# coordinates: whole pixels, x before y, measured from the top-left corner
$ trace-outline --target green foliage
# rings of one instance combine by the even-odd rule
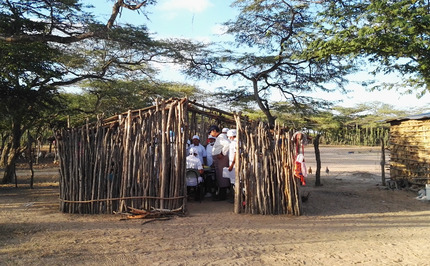
[[[201,99],[204,101],[206,100],[209,106],[215,106],[218,108],[231,111],[240,111],[252,113],[255,112],[254,103],[254,97],[252,93],[246,88],[238,87],[240,88],[229,90],[224,87],[220,87],[215,89],[215,93],[208,94],[207,97],[209,99]]]
[[[87,101],[90,109],[86,109],[85,113],[93,113],[94,115],[103,113],[105,116],[109,116],[120,113],[130,109],[139,109],[153,105],[157,98],[189,97],[199,92],[197,89],[189,85],[176,83],[167,83],[159,82],[155,83],[149,80],[119,80],[106,82],[105,81],[96,80],[82,84],[86,97],[88,97]]]
[[[320,56],[341,55],[366,58],[371,62],[379,64],[371,73],[391,73],[395,71],[402,74],[404,78],[403,84],[380,84],[373,89],[390,88],[395,88],[404,93],[411,93],[416,92],[417,98],[429,91],[430,77],[430,51],[429,47],[430,25],[430,2],[422,0],[399,0],[393,1],[385,0],[383,1],[325,1],[321,9],[319,26],[325,29],[325,37],[314,40],[313,48],[319,51]],[[407,89],[412,86],[413,90]]]
[[[320,101],[316,99],[309,97],[301,97],[296,100],[300,100],[300,102],[290,103],[292,102],[276,102],[273,104],[274,108],[273,109],[277,118],[278,123],[284,124],[290,128],[294,129],[299,130],[303,128],[314,128],[315,124],[315,121],[311,121],[313,117],[322,118],[325,114],[323,110],[326,110],[332,107],[332,103],[324,101]]]
[[[188,95],[194,93],[194,89],[182,84],[158,84],[153,80],[157,70],[150,65],[155,58],[159,62],[181,62],[183,56],[176,49],[181,46],[187,53],[195,47],[186,41],[152,41],[145,26],[115,25],[115,18],[123,8],[135,8],[130,1],[112,9],[111,19],[104,25],[96,20],[95,16],[85,11],[83,4],[75,0],[52,1],[39,0],[29,1],[8,0],[0,2],[0,94],[2,101],[0,107],[2,136],[10,136],[8,142],[13,143],[3,181],[10,182],[13,176],[14,160],[20,149],[20,141],[27,128],[39,133],[41,128],[58,127],[64,126],[70,115],[79,114],[90,117],[100,110],[108,114],[132,108],[140,108],[146,105],[157,96],[168,97]],[[60,88],[80,83],[87,80],[94,82],[94,93],[82,96],[59,95]],[[141,9],[156,1],[144,1]],[[76,122],[83,119],[77,117]]]
[[[55,128],[60,127],[64,127],[68,122],[72,128],[86,123],[87,119],[94,122],[99,114],[108,117],[130,110],[134,110],[152,106],[157,98],[188,97],[193,97],[198,96],[200,92],[197,88],[185,84],[154,82],[146,80],[112,81],[93,80],[81,84],[82,86],[82,92],[78,93],[60,93],[58,99],[62,106],[57,111],[57,115],[50,126]]]
[[[302,94],[317,91],[332,91],[326,86],[328,82],[336,84],[338,89],[343,91],[343,86],[346,82],[345,75],[351,73],[354,69],[354,65],[348,64],[346,59],[333,56],[319,57],[316,51],[308,49],[316,37],[322,35],[320,29],[313,24],[316,14],[311,6],[303,1],[246,0],[234,1],[234,5],[241,11],[236,19],[225,23],[228,29],[227,33],[234,36],[236,49],[219,49],[215,47],[210,47],[194,58],[193,62],[187,72],[199,78],[203,78],[208,71],[215,75],[228,78],[234,77],[248,81],[249,86],[229,91],[233,98],[238,98],[245,94],[247,101],[251,95],[253,100],[267,117],[268,122],[273,124],[275,118],[272,112],[273,106],[270,99],[274,91],[280,92],[285,101],[299,105],[307,100],[299,100]]]
[[[0,111],[9,123],[23,123],[30,127],[37,119],[39,112],[51,108],[54,104],[54,97],[56,93],[56,89],[46,82],[57,78],[61,75],[56,69],[54,65],[56,55],[58,51],[42,43],[28,43],[10,44],[0,42],[0,93],[2,100],[0,107]]]
[[[335,107],[332,112],[325,112],[317,114],[309,119],[311,123],[307,128],[315,132],[322,134],[322,143],[329,144],[354,145],[365,145],[369,146],[380,145],[381,138],[387,145],[389,126],[385,121],[394,118],[409,115],[404,111],[396,110],[394,106],[378,102],[372,102],[365,104],[360,104],[352,108],[340,107]]]

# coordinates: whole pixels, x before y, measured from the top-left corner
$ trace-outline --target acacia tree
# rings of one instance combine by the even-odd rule
[[[20,151],[21,136],[26,129],[31,128],[41,115],[45,115],[47,111],[58,103],[58,88],[69,86],[87,80],[109,80],[122,79],[131,75],[146,77],[151,76],[154,72],[148,63],[154,59],[175,58],[177,48],[184,48],[188,43],[178,41],[170,42],[156,41],[150,38],[145,26],[118,25],[114,22],[121,9],[140,10],[156,1],[151,0],[137,1],[113,0],[112,14],[106,23],[97,22],[93,15],[85,11],[85,7],[77,0],[64,0],[60,1],[46,0],[19,1],[15,0],[0,1],[0,92],[2,102],[0,106],[3,122],[7,124],[9,129],[8,149],[3,149],[3,153],[8,151],[3,183],[11,182],[13,178],[16,158]]]
[[[58,122],[68,120],[71,127],[83,124],[87,119],[94,120],[101,114],[105,117],[112,116],[123,112],[126,110],[134,110],[139,109],[153,105],[157,98],[188,97],[195,97],[199,95],[200,91],[196,88],[190,85],[167,82],[154,82],[146,80],[116,80],[112,81],[100,80],[95,80],[82,83],[82,91],[78,93],[61,93],[62,108],[58,110],[62,115],[54,120]]]
[[[297,104],[306,103],[307,98],[298,97],[304,92],[308,93],[317,90],[330,91],[326,83],[336,84],[341,91],[345,82],[344,75],[353,70],[352,65],[348,64],[347,60],[329,56],[322,57],[307,48],[321,31],[313,25],[315,19],[312,4],[305,1],[265,0],[239,0],[234,2],[234,6],[239,9],[240,13],[236,19],[225,23],[227,29],[226,33],[234,36],[234,50],[210,47],[199,55],[192,57],[192,62],[187,72],[200,78],[208,72],[219,77],[235,77],[249,82],[247,86],[233,90],[233,99],[246,97],[251,97],[266,116],[269,123],[273,125],[276,118],[271,111],[272,107],[270,100],[271,95],[277,90],[287,101]]]
[[[7,158],[6,162],[4,183],[11,182],[15,171],[15,161],[16,157],[21,151],[21,137],[24,132],[34,124],[38,116],[42,110],[54,105],[53,99],[55,92],[51,86],[43,81],[46,77],[57,78],[59,72],[49,66],[52,64],[51,58],[55,52],[55,50],[39,43],[30,45],[23,43],[17,44],[3,44],[0,50],[1,85],[2,103],[0,108],[0,112],[4,113],[3,121],[9,128],[6,132],[8,133],[9,139],[8,143],[3,151],[4,153],[3,158]],[[38,57],[38,61],[32,60]]]
[[[382,0],[378,1],[346,0],[334,0],[332,1],[322,1],[320,27],[325,29],[324,38],[316,39],[314,47],[323,56],[328,54],[332,55],[364,57],[377,66],[371,73],[389,73],[396,72],[403,75],[403,81],[399,84],[388,83],[378,84],[373,88],[395,88],[405,93],[417,92],[418,98],[429,91],[430,79],[430,47],[428,42],[430,35],[430,0]]]

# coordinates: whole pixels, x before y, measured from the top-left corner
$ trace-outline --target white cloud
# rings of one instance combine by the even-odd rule
[[[211,29],[211,33],[215,34],[216,35],[222,35],[226,33],[227,31],[227,27],[221,24],[218,24],[214,25]]]
[[[209,1],[211,0],[168,0],[162,3],[161,4],[160,9],[164,11],[177,11],[186,10],[193,13],[199,13],[205,11],[205,10],[214,5]]]

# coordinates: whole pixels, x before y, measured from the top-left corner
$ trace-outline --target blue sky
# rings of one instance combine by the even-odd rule
[[[150,31],[156,33],[158,38],[168,38],[172,37],[179,38],[189,38],[201,40],[214,40],[219,32],[221,24],[230,18],[234,18],[235,11],[229,7],[231,1],[225,0],[158,0],[156,5],[152,5],[147,9],[149,12],[148,19],[144,16],[135,11],[125,10],[117,20],[119,23],[146,24]],[[94,13],[100,15],[104,22],[110,16],[112,0],[94,0],[89,2],[95,6]]]
[[[195,39],[201,41],[214,41],[225,40],[226,36],[219,35],[222,31],[221,23],[234,18],[236,13],[230,6],[231,1],[227,0],[159,0],[155,6],[151,6],[149,10],[148,19],[144,16],[134,11],[125,10],[117,20],[120,23],[132,23],[137,25],[142,24],[147,25],[148,29],[155,34],[154,37],[159,38],[186,38]],[[325,93],[321,92],[311,94],[311,96],[324,99],[335,102],[342,101],[338,105],[348,107],[352,107],[360,103],[377,101],[387,103],[392,105],[398,109],[410,109],[416,107],[426,107],[430,108],[430,95],[428,94],[418,100],[414,95],[401,95],[397,92],[384,90],[385,91],[368,92],[365,87],[351,82],[346,88],[351,91],[346,95],[338,93]],[[219,80],[212,83],[190,80],[179,74],[178,69],[174,66],[169,67],[163,66],[163,77],[167,77],[173,81],[184,82],[195,85],[207,91],[211,91],[218,87],[225,87],[229,88],[234,87],[240,84],[241,80]],[[96,7],[93,12],[101,17],[102,21],[107,21],[111,11],[112,1],[106,0],[96,0],[92,1],[88,1]],[[351,76],[351,80],[364,80],[371,78],[364,72]],[[378,79],[384,81],[400,80],[400,77],[394,75],[386,76],[379,75]]]

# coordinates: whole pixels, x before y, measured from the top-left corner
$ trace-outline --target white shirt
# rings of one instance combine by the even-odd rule
[[[229,165],[231,165],[234,159],[237,148],[237,142],[235,138],[233,141],[232,139],[229,147]]]
[[[225,156],[229,155],[228,154],[229,149],[230,141],[226,135],[227,134],[219,134],[218,137],[217,137],[212,150],[212,156],[215,156],[221,153]]]
[[[207,159],[207,163],[209,167],[210,166],[213,164],[212,151],[214,143],[209,143],[206,148]]]
[[[186,158],[186,168],[190,168],[199,170],[203,169],[203,167],[198,157],[197,157],[193,155],[188,155]]]
[[[196,146],[193,144],[190,145],[190,147],[195,147],[193,148],[197,149],[198,153],[198,157],[203,165],[204,163],[204,162],[203,158],[208,156],[207,155],[206,149],[202,144],[201,146],[200,142],[198,146]]]
[[[190,168],[194,169],[201,170],[203,169],[202,165],[198,157],[195,156],[191,154],[186,157],[186,168]],[[195,178],[189,179],[187,178],[186,180],[187,186],[196,186],[198,181],[198,183],[199,183],[203,182],[203,178],[199,176],[197,181]]]

